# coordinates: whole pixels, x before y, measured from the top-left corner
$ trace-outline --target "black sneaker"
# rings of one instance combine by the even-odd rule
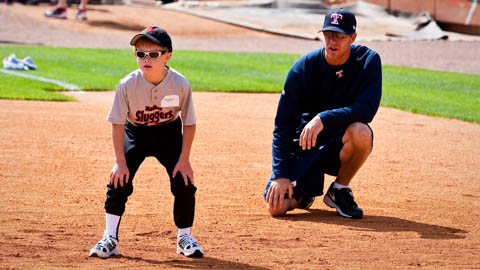
[[[309,209],[313,203],[315,199],[315,197],[305,197],[303,196],[299,198],[298,203],[298,208],[303,209]]]
[[[334,183],[332,183],[324,197],[324,203],[331,208],[335,208],[337,212],[340,216],[349,218],[358,219],[362,218],[363,214],[362,209],[358,207],[357,203],[355,203],[354,199],[353,194],[350,188],[346,188],[338,189],[333,188]]]

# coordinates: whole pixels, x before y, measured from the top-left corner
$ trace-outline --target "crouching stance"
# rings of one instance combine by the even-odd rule
[[[364,46],[352,45],[356,37],[356,20],[354,14],[344,9],[333,9],[326,16],[322,30],[326,47],[311,51],[299,59],[289,71],[277,109],[272,147],[272,172],[266,186],[264,196],[269,213],[273,216],[285,215],[287,211],[297,208],[307,209],[311,206],[316,196],[323,195],[325,173],[337,177],[329,187],[323,201],[328,206],[335,209],[340,216],[351,218],[362,218],[364,212],[358,206],[349,187],[350,182],[371,153],[373,145],[373,132],[368,123],[372,121],[379,107],[381,96],[381,60],[376,52]]]
[[[132,38],[130,44],[135,47],[135,55],[139,69],[132,72],[120,81],[117,87],[113,105],[106,119],[112,123],[112,136],[116,162],[111,172],[105,204],[106,216],[106,227],[103,238],[90,251],[90,255],[105,258],[119,254],[119,243],[118,230],[128,197],[132,194],[134,175],[146,157],[153,156],[166,168],[170,181],[171,192],[174,196],[173,214],[175,224],[178,228],[177,245],[177,253],[190,257],[198,257],[203,255],[203,251],[191,234],[191,229],[194,220],[196,187],[194,185],[193,171],[189,159],[195,132],[196,120],[191,88],[187,80],[178,72],[166,65],[172,55],[172,40],[165,30],[155,27],[149,27]]]

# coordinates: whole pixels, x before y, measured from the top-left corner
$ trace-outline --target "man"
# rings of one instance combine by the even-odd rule
[[[297,208],[309,209],[316,196],[323,195],[324,173],[336,176],[336,180],[330,186],[324,198],[324,202],[341,216],[349,218],[362,218],[364,212],[358,206],[349,187],[350,182],[372,151],[373,143],[373,132],[369,125],[378,110],[381,97],[381,60],[377,53],[364,46],[353,45],[357,35],[355,15],[346,9],[341,8],[332,10],[326,15],[323,27],[319,32],[323,32],[325,47],[308,52],[293,65],[288,74],[278,105],[273,135],[272,172],[264,195],[269,213],[273,216],[283,215],[288,211]]]

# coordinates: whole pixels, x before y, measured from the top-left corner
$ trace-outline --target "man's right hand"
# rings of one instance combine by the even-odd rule
[[[284,196],[285,198],[285,193],[288,193],[289,200],[293,198],[293,188],[289,179],[287,178],[280,178],[271,181],[270,187],[267,193],[266,201],[270,208],[274,210],[283,209],[285,201]]]
[[[310,150],[311,148],[315,147],[316,141],[318,135],[323,129],[324,128],[323,123],[319,115],[316,115],[313,119],[309,121],[302,131],[302,132],[299,139],[299,145],[301,146],[303,150]]]
[[[115,189],[116,189],[119,183],[122,188],[124,184],[124,183],[128,183],[129,179],[129,171],[127,165],[123,163],[120,163],[116,162],[110,174],[110,184],[113,184]]]

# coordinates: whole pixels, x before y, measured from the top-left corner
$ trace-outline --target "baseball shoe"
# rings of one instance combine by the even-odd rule
[[[85,20],[87,19],[86,13],[86,9],[78,9],[75,14],[75,17],[76,19]]]
[[[334,183],[332,183],[329,188],[323,199],[324,203],[328,206],[336,209],[337,214],[343,217],[351,218],[356,219],[361,219],[363,215],[362,209],[358,207],[357,203],[354,200],[353,194],[350,188],[334,189]]]
[[[298,203],[298,208],[303,209],[309,209],[313,203],[315,199],[315,197],[303,197],[303,196],[299,198]]]
[[[177,237],[177,249],[176,253],[179,254],[183,255],[187,257],[202,257],[203,255],[203,250],[197,243],[194,237],[189,234],[184,234]]]
[[[11,55],[4,59],[3,60],[3,65],[5,69],[22,70],[26,69],[25,68],[25,67],[21,60],[18,59],[15,54],[11,54]]]
[[[111,236],[104,234],[103,239],[98,242],[90,251],[89,257],[93,257],[108,258],[112,256],[118,256],[119,254],[118,240],[115,238]]]
[[[21,61],[24,66],[24,69],[29,70],[36,70],[37,68],[36,64],[34,63],[32,58],[29,56],[26,57],[26,58]]]
[[[45,16],[49,18],[67,19],[67,12],[65,8],[56,8],[52,10],[50,10],[44,13]]]

